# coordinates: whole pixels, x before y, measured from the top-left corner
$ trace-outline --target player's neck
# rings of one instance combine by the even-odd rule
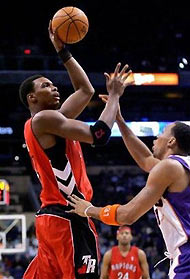
[[[131,247],[131,244],[129,243],[127,244],[123,244],[125,245],[119,244],[118,245],[120,252],[123,252],[124,253],[129,251]]]
[[[32,109],[30,109],[30,112],[32,117],[36,114],[42,110],[43,109],[41,109],[37,107],[32,107]]]
[[[164,159],[168,158],[169,156],[174,155],[186,156],[189,155],[180,150],[176,147],[177,148],[171,149],[170,149],[163,155],[163,159],[162,157],[161,160]]]

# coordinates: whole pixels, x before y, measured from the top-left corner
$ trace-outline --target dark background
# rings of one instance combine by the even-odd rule
[[[0,53],[4,55],[16,55],[22,54],[23,47],[34,46],[33,54],[53,55],[53,49],[48,37],[47,29],[49,21],[57,10],[65,6],[75,6],[82,9],[89,18],[89,31],[86,37],[81,42],[74,46],[74,49],[86,66],[88,70],[92,71],[97,70],[103,72],[105,68],[112,69],[112,64],[119,60],[124,63],[129,62],[134,71],[140,71],[145,70],[156,71],[161,70],[165,67],[167,71],[178,71],[178,65],[177,61],[179,56],[189,56],[189,10],[184,2],[179,4],[172,1],[124,1],[120,0],[111,2],[112,1],[58,1],[48,2],[34,0],[30,2],[26,1],[17,1],[17,4],[6,1],[2,10],[5,18],[1,17],[1,48]]]
[[[180,86],[130,86],[121,99],[121,108],[126,121],[163,121],[190,120],[189,100],[190,92],[190,42],[189,38],[190,22],[189,9],[184,1],[175,3],[171,1],[104,1],[46,1],[34,0],[32,1],[4,1],[1,8],[0,27],[1,40],[0,47],[0,128],[10,127],[14,130],[12,135],[0,134],[0,178],[6,175],[29,175],[33,184],[37,185],[37,180],[30,163],[26,148],[23,148],[23,127],[26,120],[30,115],[20,102],[18,95],[18,89],[21,82],[27,77],[35,73],[41,73],[50,78],[57,85],[62,96],[62,101],[74,91],[68,79],[62,63],[58,57],[48,36],[48,27],[49,21],[58,9],[67,6],[75,6],[82,9],[89,18],[89,30],[85,38],[77,44],[67,46],[88,74],[96,92],[91,102],[79,118],[84,121],[96,121],[104,106],[98,98],[98,93],[106,93],[104,74],[105,70],[109,73],[113,71],[117,62],[128,63],[134,72],[144,72],[179,73]],[[108,167],[108,171],[102,171],[97,175],[89,172],[90,179],[94,188],[94,203],[102,205],[108,202],[126,202],[140,190],[147,176],[138,170],[134,172],[129,167],[124,173],[117,170],[117,166],[136,166],[125,148],[121,138],[111,138],[108,144],[104,147],[95,149],[86,144],[82,144],[84,155],[88,169],[92,167]],[[152,212],[132,227],[137,235],[136,242],[146,251],[152,271],[154,263],[162,257],[164,246]],[[28,196],[19,193],[20,202],[23,206],[24,211],[34,210],[34,201]],[[106,248],[116,239],[113,230],[106,233],[98,226]],[[151,149],[153,137],[143,137],[142,139]],[[183,64],[184,68],[179,67],[182,58],[186,58],[187,64]],[[13,179],[11,190],[12,194],[17,194]],[[27,48],[31,51],[30,56],[23,53]],[[168,270],[167,263],[162,269]],[[116,170],[110,171],[109,166]],[[138,183],[139,188],[132,184]],[[38,187],[36,192],[40,192]]]
[[[173,72],[179,74],[181,81],[185,74],[185,81],[176,87],[152,86],[133,86],[127,89],[121,100],[122,111],[127,121],[155,120],[159,121],[190,120],[189,109],[189,63],[182,70],[178,67],[184,56],[189,61],[189,32],[190,22],[189,11],[185,3],[177,4],[172,1],[119,1],[113,2],[105,1],[56,1],[52,2],[36,1],[19,1],[15,3],[4,2],[0,24],[1,35],[0,58],[0,89],[1,94],[0,127],[12,127],[14,132],[11,136],[0,136],[1,145],[0,150],[0,164],[9,164],[20,149],[23,141],[23,126],[25,121],[29,116],[28,112],[20,103],[18,96],[18,89],[21,82],[32,73],[44,73],[58,86],[64,100],[73,90],[71,84],[62,79],[62,72],[64,68],[53,47],[48,35],[48,27],[49,21],[57,10],[65,6],[75,6],[82,9],[89,18],[89,30],[85,38],[77,44],[67,45],[74,56],[81,64],[89,75],[95,89],[96,93],[89,105],[79,119],[86,121],[95,121],[99,116],[104,106],[98,99],[98,93],[106,93],[104,73],[113,71],[117,62],[128,63],[134,72]],[[26,48],[32,50],[30,55],[23,54]],[[153,139],[146,139],[151,147]],[[112,141],[107,148],[119,140]],[[9,155],[3,154],[8,151]],[[10,160],[6,161],[7,155]],[[12,141],[10,145],[7,140]],[[58,76],[56,71],[60,71]]]

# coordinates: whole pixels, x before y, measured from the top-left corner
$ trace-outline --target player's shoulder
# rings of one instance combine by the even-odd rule
[[[137,247],[138,251],[137,249],[139,255],[142,256],[146,255],[145,254],[145,253],[141,248]]]
[[[105,252],[103,259],[104,257],[104,261],[109,262],[107,261],[111,261],[112,253],[112,248],[108,250]]]
[[[160,176],[162,173],[162,177],[168,177],[168,173],[171,179],[175,179],[179,177],[177,176],[180,176],[184,170],[183,166],[182,165],[179,161],[171,159],[172,158],[167,158],[162,160],[151,170],[150,174],[153,175],[155,175]]]
[[[35,123],[43,121],[48,121],[53,118],[62,117],[64,118],[63,114],[62,114],[57,110],[43,110],[41,111],[40,111],[34,115],[33,119],[32,117],[32,122]]]
[[[112,248],[108,250],[107,250],[105,254],[107,256],[111,255],[112,253]]]
[[[164,171],[164,169],[167,170],[172,170],[180,167],[181,165],[181,163],[179,161],[171,159],[172,158],[166,158],[162,160],[154,167],[154,169],[158,168],[162,168]]]
[[[142,261],[146,259],[146,255],[145,251],[141,250],[143,249],[138,248],[138,257],[140,261]]]

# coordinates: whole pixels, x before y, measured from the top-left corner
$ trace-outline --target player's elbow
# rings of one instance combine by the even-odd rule
[[[91,86],[91,90],[90,88],[89,92],[92,96],[93,95],[95,94],[95,90],[94,87]]]
[[[89,86],[86,87],[82,90],[86,93],[85,94],[89,96],[93,96],[95,92],[95,89],[94,88],[90,83]]]

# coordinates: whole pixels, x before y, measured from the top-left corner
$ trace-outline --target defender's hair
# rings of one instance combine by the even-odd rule
[[[190,154],[190,126],[184,123],[177,121],[176,120],[175,125],[172,129],[171,128],[173,134],[176,139],[179,149],[186,153],[186,154]]]
[[[19,96],[21,101],[24,105],[24,106],[28,108],[27,96],[30,92],[34,91],[34,84],[33,82],[34,80],[39,78],[43,76],[41,75],[34,75],[32,76],[31,76],[24,80],[21,84],[19,88]]]

